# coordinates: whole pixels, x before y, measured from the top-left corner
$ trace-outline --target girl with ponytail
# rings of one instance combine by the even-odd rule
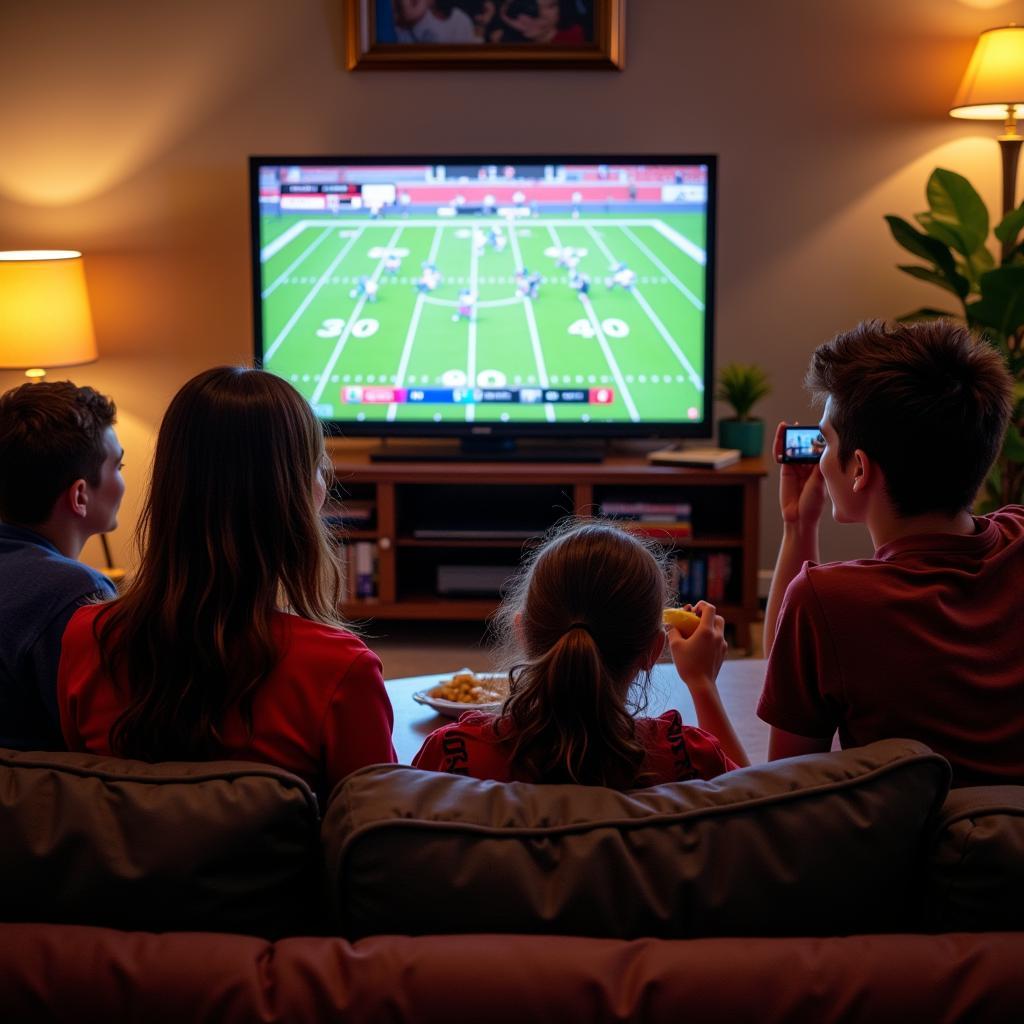
[[[470,711],[430,735],[412,763],[417,767],[503,781],[588,784],[624,789],[695,778],[710,778],[749,762],[719,699],[715,682],[725,652],[724,621],[708,603],[697,605],[702,624],[687,640],[673,628],[667,635],[676,668],[692,695],[701,729],[684,725],[675,709],[655,718],[640,717],[650,672],[667,643],[661,615],[669,594],[664,563],[636,536],[608,522],[590,520],[562,525],[533,554],[513,583],[497,617],[501,654],[509,669],[510,693],[499,716]]]

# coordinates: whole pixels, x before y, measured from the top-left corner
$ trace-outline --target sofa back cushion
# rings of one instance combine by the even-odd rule
[[[1000,785],[953,790],[941,810],[929,852],[927,870],[926,924],[938,931],[1020,930],[1024,924],[1024,786]]]
[[[309,930],[318,868],[318,813],[315,798],[303,781],[275,767],[235,762],[152,764],[77,753],[28,753],[0,750],[0,919],[100,924],[128,929],[233,931],[272,936]]]
[[[604,936],[820,935],[907,928],[915,901],[925,824],[948,790],[949,765],[917,741],[888,740],[860,749],[803,757],[732,772],[709,782],[678,783],[625,793],[594,787],[489,782],[393,766],[361,769],[337,788],[325,816],[322,833],[334,927],[351,938],[386,933],[526,932]]]

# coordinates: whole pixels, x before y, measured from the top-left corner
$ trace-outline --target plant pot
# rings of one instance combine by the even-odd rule
[[[718,441],[720,447],[739,449],[743,457],[757,457],[762,455],[764,427],[763,421],[759,419],[744,420],[730,419],[721,419],[718,425]]]

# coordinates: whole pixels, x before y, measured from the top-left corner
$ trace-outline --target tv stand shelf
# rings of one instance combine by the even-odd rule
[[[715,552],[727,553],[735,570],[724,598],[715,602],[735,631],[735,643],[750,650],[750,624],[760,617],[757,588],[760,482],[767,472],[761,459],[747,459],[720,471],[649,464],[642,455],[610,453],[601,463],[555,462],[407,462],[370,460],[371,446],[331,441],[327,446],[334,465],[340,501],[369,504],[373,510],[372,528],[339,529],[342,541],[375,546],[375,596],[346,601],[342,611],[349,618],[483,620],[498,606],[497,594],[438,590],[440,568],[484,567],[489,572],[511,574],[523,554],[547,528],[567,515],[597,515],[605,501],[672,501],[692,504],[693,537],[660,536],[657,528],[644,529],[680,555],[708,558]]]

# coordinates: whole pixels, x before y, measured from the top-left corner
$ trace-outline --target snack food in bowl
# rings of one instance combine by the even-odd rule
[[[448,680],[432,688],[428,693],[433,697],[466,704],[492,703],[497,700],[503,700],[508,691],[507,679],[503,676],[490,674],[486,675],[479,675],[467,669],[457,672]]]
[[[506,676],[493,674],[477,674],[468,669],[463,669],[430,689],[412,694],[414,700],[450,717],[457,717],[465,711],[478,710],[494,713],[499,711],[508,693],[508,680]]]

